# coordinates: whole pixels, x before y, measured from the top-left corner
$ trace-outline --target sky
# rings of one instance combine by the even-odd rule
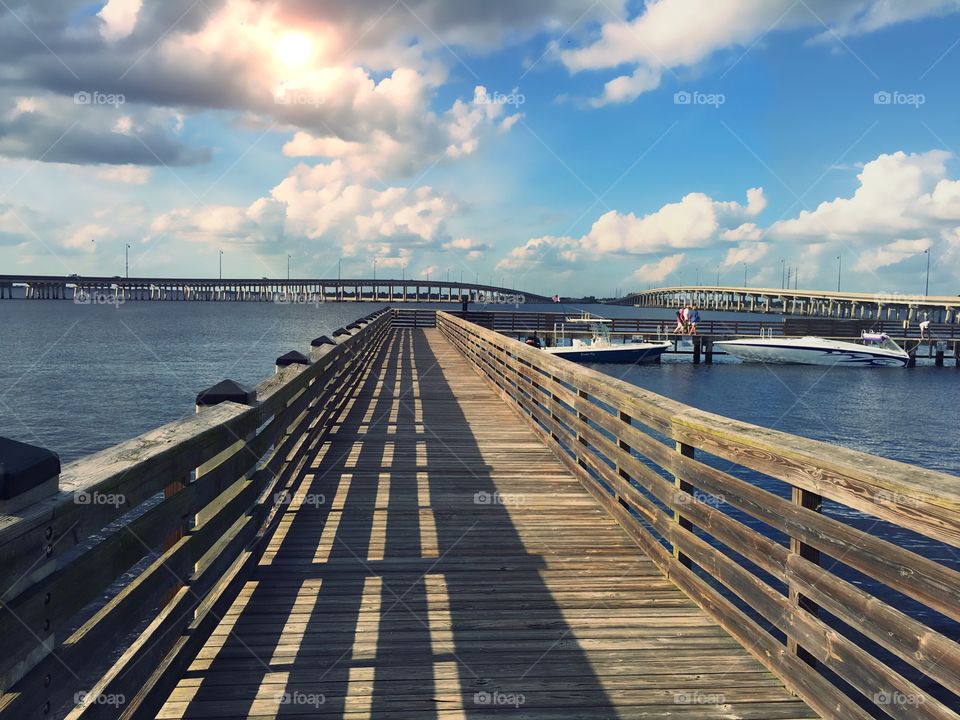
[[[781,287],[787,274],[803,288],[895,293],[924,294],[941,295],[960,293],[960,94],[960,0],[367,0],[356,2],[293,0],[1,0],[0,5],[0,274],[123,275],[127,256],[131,277],[217,277],[265,277],[292,278],[391,276],[489,282],[543,294],[610,296],[652,287],[711,284]]]

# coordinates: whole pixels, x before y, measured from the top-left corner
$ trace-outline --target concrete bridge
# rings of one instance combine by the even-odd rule
[[[231,301],[274,302],[284,304],[302,304],[331,301],[408,302],[460,302],[466,295],[472,302],[500,304],[521,304],[526,301],[549,302],[550,298],[509,288],[485,284],[424,280],[377,278],[345,279],[274,279],[132,278],[97,276],[0,275],[0,300],[21,297],[13,289],[19,289],[25,299],[65,299],[83,303],[116,303],[128,301]]]
[[[629,295],[611,304],[645,307],[677,308],[692,304],[700,308],[743,312],[778,313],[801,316],[903,321],[917,322],[927,317],[934,323],[960,323],[960,296],[924,296],[882,292],[870,294],[821,291],[804,291],[774,288],[753,288],[714,286],[679,286],[648,290]]]

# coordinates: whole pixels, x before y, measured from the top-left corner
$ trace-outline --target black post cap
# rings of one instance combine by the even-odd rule
[[[291,351],[275,359],[277,367],[284,367],[292,365],[309,365],[311,360],[305,355],[297,351]]]
[[[59,457],[54,453],[44,448],[6,438],[0,437],[0,500],[8,500],[30,490],[59,475],[61,467]]]
[[[337,343],[329,337],[325,335],[323,335],[311,341],[310,345],[314,348],[329,344],[330,345],[334,345]]]
[[[345,335],[349,335],[350,333],[349,331],[343,328],[339,328],[333,332],[333,336],[336,337]]]
[[[233,402],[241,404],[252,404],[256,398],[256,391],[247,389],[230,379],[226,379],[199,393],[196,399],[196,404],[200,406],[211,406],[226,402]]]

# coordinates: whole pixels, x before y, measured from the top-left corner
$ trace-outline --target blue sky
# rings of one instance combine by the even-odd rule
[[[780,287],[783,266],[797,267],[803,288],[835,289],[838,254],[843,259],[843,289],[922,294],[930,252],[930,294],[956,295],[960,278],[960,133],[955,83],[960,55],[960,2],[937,0],[895,4],[880,0],[586,2],[562,0],[451,5],[440,0],[374,1],[321,10],[279,0],[70,2],[21,3],[0,12],[0,155],[0,262],[6,273],[122,273],[124,246],[130,243],[131,275],[212,276],[222,248],[227,276],[284,276],[288,254],[296,276],[351,275],[401,276],[482,278],[537,292],[604,295],[653,286],[716,282]]]

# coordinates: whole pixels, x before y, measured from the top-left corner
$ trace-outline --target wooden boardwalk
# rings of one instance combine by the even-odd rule
[[[332,434],[317,447],[309,436],[303,446],[310,455],[300,484],[257,569],[161,709],[161,718],[312,716],[358,718],[808,718],[817,717],[663,575],[539,439],[487,385],[439,331],[415,329],[392,332]]]

